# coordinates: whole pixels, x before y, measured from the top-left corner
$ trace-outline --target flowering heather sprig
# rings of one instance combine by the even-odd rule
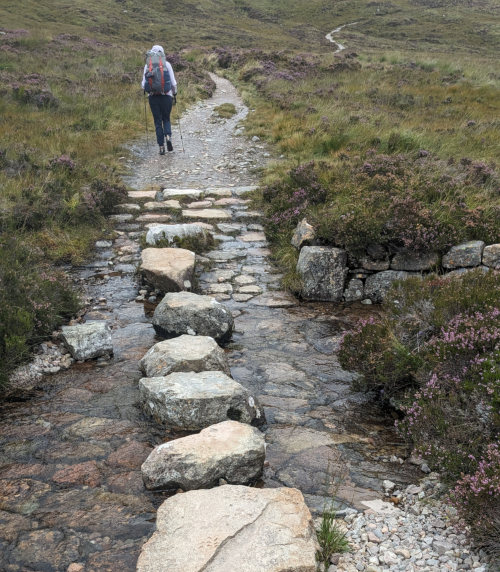
[[[53,167],[61,167],[71,171],[75,168],[75,163],[68,155],[64,154],[60,156],[51,160],[50,162],[50,166]]]

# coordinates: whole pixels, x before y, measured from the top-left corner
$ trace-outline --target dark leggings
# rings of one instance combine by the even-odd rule
[[[153,115],[156,133],[157,143],[162,147],[165,143],[165,136],[167,135],[171,136],[171,130],[170,115],[172,108],[172,103],[173,99],[172,96],[166,95],[152,95],[148,97],[151,110]]]

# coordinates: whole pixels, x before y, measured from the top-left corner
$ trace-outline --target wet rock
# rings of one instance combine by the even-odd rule
[[[140,469],[135,471],[132,471],[123,473],[119,473],[112,476],[107,480],[107,486],[111,492],[121,494],[141,494],[144,490],[144,485]]]
[[[172,337],[187,334],[194,336],[208,336],[220,343],[227,343],[231,337],[234,326],[234,320],[229,309],[211,297],[187,292],[168,293],[160,303],[155,310],[152,322],[156,332],[160,335],[167,337]]]
[[[163,377],[144,378],[140,380],[139,386],[143,408],[159,422],[173,428],[188,430],[200,430],[212,424],[217,423],[230,419],[248,423],[261,417],[260,410],[254,399],[244,387],[222,371],[194,371],[172,373]]]
[[[300,491],[293,489],[258,489],[235,485],[226,485],[208,490],[192,491],[170,498],[160,506],[157,516],[157,531],[143,547],[137,565],[137,572],[152,572],[161,568],[174,572],[194,572],[224,570],[242,570],[243,562],[245,572],[283,572],[291,570],[305,572],[316,572],[315,554],[317,546],[313,523]]]
[[[315,238],[315,234],[314,227],[308,223],[304,217],[298,224],[295,230],[291,240],[291,245],[300,250],[304,246],[310,245]]]
[[[62,326],[61,338],[75,360],[82,361],[113,353],[113,347],[111,333],[109,326],[104,322],[91,322],[83,324],[79,324],[72,326]]]
[[[238,292],[242,294],[250,294],[253,296],[258,295],[262,293],[262,288],[256,285],[245,285],[238,288]]]
[[[207,255],[208,258],[215,262],[225,262],[245,257],[247,253],[242,249],[240,250],[235,250],[223,251],[217,250],[209,252]]]
[[[348,272],[347,265],[347,253],[343,250],[331,247],[310,246],[306,246],[301,249],[297,266],[297,271],[301,277],[302,285],[301,293],[303,297],[310,300],[327,301],[337,301],[341,300],[344,288],[345,280]]]
[[[1,510],[0,511],[0,539],[10,543],[16,540],[20,532],[32,529],[31,528],[31,520],[28,518],[21,515]]]
[[[152,449],[150,445],[133,440],[126,443],[108,456],[107,463],[108,465],[116,467],[123,467],[133,469],[138,469],[150,453]]]
[[[149,228],[146,237],[146,243],[153,246],[160,242],[164,241],[168,244],[174,246],[177,240],[190,237],[194,237],[205,240],[210,227],[203,224],[191,223],[187,224],[180,224],[158,225]]]
[[[0,479],[0,510],[17,513],[23,515],[28,515],[35,511],[39,506],[39,499],[45,495],[50,490],[50,486],[33,479]]]
[[[365,290],[364,295],[372,301],[377,303],[382,302],[391,286],[394,281],[399,280],[404,280],[409,276],[408,273],[403,271],[388,270],[386,271],[377,273],[367,278],[365,284]]]
[[[80,541],[76,535],[69,532],[66,533],[58,530],[36,530],[28,532],[23,532],[15,548],[12,552],[11,557],[13,561],[20,560],[32,570],[63,570],[74,561],[79,559]]]
[[[364,299],[364,286],[363,281],[355,278],[349,281],[347,287],[344,291],[343,297],[346,302],[352,302]]]
[[[139,269],[145,281],[152,286],[162,292],[176,292],[190,289],[193,281],[195,262],[195,253],[185,249],[179,248],[147,248],[142,251],[141,258],[141,265]]]
[[[491,268],[500,269],[500,244],[494,244],[485,247],[483,253],[482,263],[486,266]]]
[[[234,301],[242,303],[250,300],[255,296],[252,294],[243,294],[237,293],[232,295],[232,297]]]
[[[294,306],[298,304],[297,300],[292,296],[286,292],[272,291],[261,295],[255,298],[250,302],[253,304],[259,306],[274,308],[284,308]]]
[[[393,258],[391,264],[391,269],[417,272],[429,270],[437,266],[439,262],[439,256],[437,252],[423,253],[399,252]]]
[[[197,336],[184,335],[161,342],[154,345],[139,362],[142,372],[148,377],[165,376],[175,372],[223,371],[229,375],[230,372],[226,357],[224,352],[213,338],[205,336]]]
[[[470,241],[453,247],[443,257],[442,262],[443,268],[452,269],[466,267],[473,267],[478,266],[481,264],[483,252],[485,245],[484,241]]]
[[[248,484],[261,476],[265,457],[264,435],[254,427],[235,421],[225,421],[206,428],[198,434],[171,441],[156,447],[141,467],[145,485],[149,490],[180,488],[187,490],[210,488],[217,485],[220,478],[231,484]]]
[[[88,461],[86,462],[72,465],[58,471],[53,475],[52,480],[58,484],[67,487],[77,485],[85,485],[91,487],[96,487],[100,485],[102,480],[101,473],[95,461]]]

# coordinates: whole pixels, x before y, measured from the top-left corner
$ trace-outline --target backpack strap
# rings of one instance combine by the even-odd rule
[[[163,59],[160,55],[159,62],[160,73],[161,83],[161,92],[164,93],[165,93],[165,82],[163,66]]]

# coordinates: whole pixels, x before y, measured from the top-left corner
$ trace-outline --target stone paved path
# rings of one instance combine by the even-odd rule
[[[323,304],[302,304],[279,290],[279,274],[271,263],[258,213],[253,212],[248,194],[269,154],[262,143],[238,135],[238,125],[248,112],[229,82],[217,78],[218,89],[212,99],[195,105],[182,119],[185,154],[174,131],[174,153],[161,157],[142,142],[134,148],[137,157],[129,183],[135,190],[115,215],[117,239],[97,244],[95,261],[74,271],[92,302],[84,319],[107,320],[113,330],[114,359],[73,365],[71,369],[46,378],[29,392],[0,405],[0,569],[8,571],[70,570],[74,572],[134,570],[139,549],[153,531],[156,508],[165,497],[160,493],[148,493],[141,484],[140,466],[154,446],[170,437],[141,412],[138,405],[139,360],[156,341],[149,316],[157,300],[154,293],[139,290],[134,272],[140,257],[140,240],[147,228],[157,223],[199,220],[212,224],[218,246],[197,259],[198,290],[226,301],[236,317],[236,331],[227,350],[233,378],[259,395],[269,421],[265,436],[268,443],[264,485],[272,487],[284,485],[300,488],[313,511],[321,511],[326,501],[334,492],[348,505],[359,506],[363,499],[378,497],[384,477],[400,483],[412,480],[413,473],[395,459],[403,450],[383,416],[366,403],[364,396],[349,394],[350,374],[341,369],[335,356],[340,333],[353,317],[353,311]],[[239,113],[228,121],[214,118],[213,108],[225,102],[234,103]],[[155,187],[171,189],[166,198],[177,203],[154,205]],[[222,209],[228,217],[211,219],[210,209]],[[334,479],[344,476],[338,491]]]

